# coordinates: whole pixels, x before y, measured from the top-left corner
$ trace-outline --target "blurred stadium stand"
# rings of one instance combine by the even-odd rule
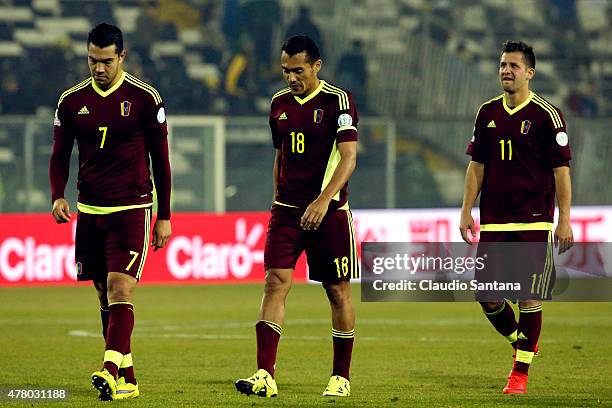
[[[604,0],[514,0],[511,8],[504,0],[314,0],[306,2],[287,0],[109,0],[0,0],[0,212],[48,211],[46,168],[50,146],[50,119],[59,93],[88,75],[85,44],[88,30],[101,20],[117,24],[123,29],[128,53],[127,70],[158,87],[171,114],[226,117],[225,195],[227,210],[262,210],[269,206],[271,149],[265,121],[271,93],[283,86],[278,65],[278,50],[286,31],[305,5],[323,37],[325,66],[321,76],[354,91],[362,117],[360,163],[352,182],[352,205],[357,208],[457,206],[460,202],[466,157],[463,151],[472,131],[473,118],[480,103],[500,93],[496,80],[500,45],[506,39],[521,39],[533,45],[537,56],[537,74],[531,88],[564,110],[574,151],[574,204],[611,204],[612,189],[607,189],[612,143],[607,133],[612,124],[612,2]],[[197,181],[191,169],[206,168],[206,155],[197,153],[206,143],[193,142],[181,133],[174,142],[175,208],[187,210],[209,210],[200,191],[189,190]],[[363,61],[366,77],[354,65]],[[234,118],[245,116],[245,121],[235,124]]]

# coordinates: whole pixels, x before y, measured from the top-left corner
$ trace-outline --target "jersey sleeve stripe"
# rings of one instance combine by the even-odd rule
[[[554,115],[558,120],[559,123],[562,124],[562,122],[559,114],[554,106],[550,103],[540,96],[534,93],[534,98],[536,99],[551,110]]]
[[[534,94],[534,101],[548,111],[554,124],[557,129],[563,126],[562,120],[555,107],[553,106],[537,94]]]
[[[81,82],[62,93],[58,101],[58,106],[59,106],[65,97],[72,93],[84,88],[89,85],[91,81],[91,77],[90,77]]]
[[[562,126],[558,123],[557,119],[550,110],[550,109],[540,102],[534,99],[534,101],[532,101],[541,107],[545,110],[546,110],[550,117],[552,121],[555,128],[559,128]]]
[[[127,74],[125,79],[130,83],[148,92],[152,95],[154,99],[156,104],[160,104],[162,101],[161,95],[159,94],[155,88],[148,84],[129,74]]]
[[[284,89],[275,93],[272,97],[271,100],[272,101],[276,98],[282,95],[286,94],[290,92],[290,90],[291,89],[288,88]]]
[[[346,109],[348,110],[350,106],[349,107],[349,102],[348,95],[345,90],[326,82],[325,85],[326,86],[330,89],[340,92],[346,103]]]
[[[338,106],[340,110],[344,110],[346,109],[344,106],[344,99],[343,101],[342,96],[339,92],[333,91],[331,89],[323,87],[322,91],[326,93],[338,96]]]
[[[348,97],[345,91],[340,90],[339,88],[335,88],[326,83],[323,87],[322,90],[327,93],[338,95],[339,99],[339,104],[340,110],[348,110],[349,108],[349,104]]]
[[[126,73],[126,77],[128,77],[134,81],[142,85],[143,86],[148,88],[156,94],[159,100],[160,104],[162,100],[161,96],[157,90],[151,85],[132,75],[128,73]]]
[[[349,106],[348,97],[346,93],[338,88],[335,88],[326,83],[323,88],[323,92],[324,91],[331,94],[335,94],[339,96],[339,102],[340,110],[348,110]]]

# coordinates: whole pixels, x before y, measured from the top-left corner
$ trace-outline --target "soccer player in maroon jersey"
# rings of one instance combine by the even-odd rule
[[[158,203],[157,219],[154,226],[152,245],[157,249],[165,246],[171,234],[170,215],[171,178],[168,151],[166,116],[161,97],[154,88],[123,70],[125,54],[121,29],[103,22],[91,30],[87,42],[90,77],[64,92],[59,99],[54,122],[53,146],[49,169],[52,198],[52,214],[58,223],[70,222],[71,217],[70,208],[64,192],[68,177],[70,155],[76,138],[79,155],[79,169],[77,185],[79,191],[75,251],[78,280],[93,280],[99,299],[105,348],[103,369],[92,374],[92,382],[102,400],[134,398],[140,395],[133,368],[130,342],[134,321],[132,293],[142,273],[150,240],[150,229],[153,186],[149,169],[152,164]]]
[[[525,260],[524,268],[532,268],[528,274],[535,273],[539,280],[538,289],[531,300],[519,300],[519,318],[518,323],[511,305],[504,299],[481,301],[483,311],[496,330],[510,342],[515,350],[515,361],[506,386],[503,390],[503,394],[525,394],[529,368],[537,348],[542,320],[542,299],[549,299],[554,282],[554,266],[552,262],[552,249],[555,194],[559,209],[559,221],[554,233],[554,243],[562,253],[573,245],[573,235],[570,223],[571,186],[569,167],[571,155],[565,123],[560,110],[530,90],[530,80],[535,76],[535,56],[532,48],[522,42],[507,41],[503,45],[499,68],[499,79],[505,93],[481,105],[476,118],[473,137],[466,152],[473,157],[467,168],[460,226],[462,237],[469,245],[474,231],[474,221],[471,215],[472,206],[480,192],[480,242],[488,244],[492,242],[544,242],[545,249],[536,260]]]
[[[332,312],[333,365],[331,377],[323,396],[350,396],[349,372],[354,336],[354,310],[351,298],[350,279],[359,277],[359,268],[351,213],[348,207],[348,180],[356,165],[357,129],[358,116],[351,94],[318,78],[322,63],[318,49],[313,40],[305,36],[292,36],[283,44],[281,56],[281,64],[284,77],[289,87],[278,92],[272,98],[269,122],[276,154],[273,168],[275,200],[272,206],[264,254],[266,279],[263,298],[256,327],[258,371],[251,377],[235,381],[237,390],[248,395],[254,394],[264,397],[275,397],[278,393],[274,377],[276,354],[285,315],[285,300],[291,285],[293,269],[300,254],[305,250],[307,255],[310,279],[322,282],[330,303]]]

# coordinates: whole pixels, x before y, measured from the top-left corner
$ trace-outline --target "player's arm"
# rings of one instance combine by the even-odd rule
[[[486,138],[483,137],[484,120],[483,106],[481,106],[477,114],[474,126],[473,136],[468,146],[466,153],[473,157],[468,166],[466,172],[464,184],[464,193],[461,214],[460,225],[459,227],[462,238],[466,243],[471,244],[475,234],[474,225],[474,220],[471,213],[474,204],[481,190],[484,176],[484,164],[486,161],[486,148],[485,144]],[[468,229],[471,233],[468,237]]]
[[[273,201],[275,200],[278,192],[278,186],[280,174],[280,170],[281,162],[280,163],[281,155],[281,151],[278,147],[275,150],[275,156],[273,168]]]
[[[467,167],[464,184],[464,191],[462,207],[461,211],[460,230],[462,238],[466,243],[471,244],[472,242],[471,238],[475,235],[474,228],[474,221],[471,212],[474,204],[480,192],[484,176],[484,164],[476,161],[470,161]],[[468,236],[468,229],[470,232],[470,236]]]
[[[67,127],[67,123],[63,119],[64,105],[59,105],[55,115],[52,151],[49,164],[49,177],[52,200],[52,214],[57,223],[65,223],[70,221],[71,217],[69,203],[64,197],[64,193],[69,175],[70,158],[74,142],[74,136]]]
[[[561,166],[553,169],[554,173],[557,203],[559,208],[559,220],[554,235],[555,247],[558,246],[560,254],[568,250],[573,244],[573,234],[570,222],[571,190],[571,180],[569,167]]]
[[[561,110],[555,109],[554,115],[548,117],[549,121],[547,123],[550,128],[549,137],[546,141],[546,153],[550,166],[553,170],[557,202],[559,209],[559,221],[554,233],[555,247],[559,247],[559,254],[567,251],[573,244],[573,234],[570,222],[571,190],[571,181],[569,163],[571,159],[571,151],[564,118]]]
[[[308,206],[301,220],[301,227],[307,230],[318,228],[326,213],[332,199],[342,188],[348,181],[356,166],[357,148],[357,141],[349,141],[347,142],[338,143],[338,148],[341,158],[332,176],[331,180],[315,201]]]
[[[172,233],[170,219],[171,173],[169,158],[167,123],[163,104],[159,103],[153,108],[149,115],[149,121],[146,132],[146,137],[151,158],[151,162],[153,173],[153,178],[157,195],[157,217],[153,231],[153,240],[151,244],[156,250],[164,247],[167,243]]]

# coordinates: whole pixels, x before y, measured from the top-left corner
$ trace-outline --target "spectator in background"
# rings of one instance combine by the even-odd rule
[[[342,54],[336,69],[337,70],[336,77],[340,86],[346,89],[351,89],[353,93],[353,97],[358,108],[363,112],[367,111],[366,104],[367,76],[367,64],[366,57],[363,51],[363,42],[357,39],[352,42],[352,46],[351,50]]]
[[[25,92],[21,87],[16,75],[12,73],[3,75],[0,92],[0,113],[5,114],[19,114],[32,113],[35,109],[35,105],[31,97],[31,92]]]
[[[304,5],[300,6],[298,16],[294,21],[290,23],[285,33],[285,39],[295,35],[304,35],[311,38],[318,46],[321,55],[325,56],[323,40],[319,29],[311,17],[309,8]]]
[[[220,66],[223,62],[227,48],[227,42],[222,29],[222,20],[220,4],[216,2],[210,2],[202,7],[202,20],[200,24],[200,28],[202,41],[201,47],[202,51],[202,55],[205,62]]]
[[[230,112],[235,113],[252,113],[253,110],[252,97],[256,90],[256,74],[254,69],[252,68],[255,62],[254,53],[255,48],[250,38],[245,35],[242,35],[238,44],[236,52],[231,57],[225,74],[224,89],[225,93],[228,97]]]
[[[598,94],[596,86],[592,81],[587,84],[579,87],[573,88],[567,97],[565,103],[572,113],[575,115],[587,117],[596,117],[599,113],[599,109],[597,101],[597,94]]]
[[[283,25],[280,3],[276,0],[248,0],[241,4],[239,11],[242,33],[247,35],[251,40],[253,47],[253,51],[257,58],[253,61],[255,70],[257,77],[261,79],[270,77],[273,73],[273,59],[272,45],[276,30]],[[274,52],[274,62],[276,62],[276,52]],[[266,81],[259,81],[264,84]],[[242,47],[239,43],[237,47]]]

